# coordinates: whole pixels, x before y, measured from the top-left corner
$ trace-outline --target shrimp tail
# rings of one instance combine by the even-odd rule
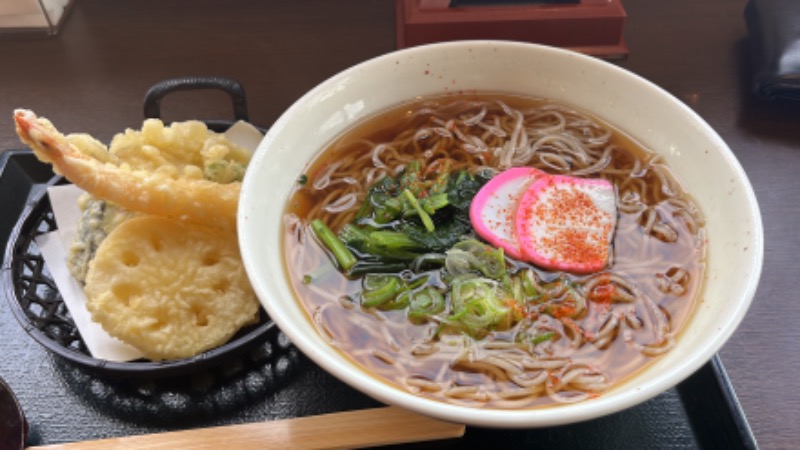
[[[58,131],[48,119],[37,117],[32,111],[19,109],[14,112],[16,131],[22,142],[29,146],[40,161],[51,164],[55,172],[66,177],[69,181],[90,192],[95,189],[87,184],[97,182],[101,180],[91,177],[100,173],[92,173],[92,162],[90,158],[71,145],[65,136]]]
[[[66,136],[60,133],[48,119],[36,116],[32,111],[20,109],[14,111],[16,131],[23,143],[29,146],[40,161],[52,164],[54,171],[97,198],[115,203],[127,210],[169,217],[194,223],[228,229],[235,229],[240,183],[219,184],[210,180],[175,178],[155,172],[136,170],[100,161],[82,152],[70,143]]]
[[[54,146],[53,140],[46,137],[58,132],[52,124],[46,119],[38,119],[32,111],[20,109],[14,110],[14,116],[16,131],[21,140],[32,149],[39,160],[46,163],[50,163],[56,166],[56,160],[59,159],[60,153]]]

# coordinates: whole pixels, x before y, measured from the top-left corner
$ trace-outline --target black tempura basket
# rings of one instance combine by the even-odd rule
[[[241,357],[277,332],[274,322],[261,310],[258,323],[244,328],[225,344],[190,358],[157,362],[146,360],[119,362],[103,360],[92,357],[78,331],[35,241],[37,236],[57,229],[47,190],[43,188],[35,191],[28,201],[10,235],[5,250],[2,271],[3,286],[10,309],[25,331],[42,346],[62,358],[90,370],[113,376],[159,378],[178,376],[221,365]],[[160,118],[160,103],[163,97],[171,92],[183,90],[213,89],[222,90],[229,94],[233,103],[234,121],[210,120],[204,121],[210,130],[223,132],[238,120],[248,121],[246,100],[242,86],[234,80],[216,77],[189,77],[162,81],[151,87],[144,97],[144,118]],[[45,185],[67,184],[67,180],[55,175]]]

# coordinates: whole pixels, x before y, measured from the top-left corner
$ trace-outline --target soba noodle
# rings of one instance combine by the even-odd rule
[[[499,95],[474,95],[460,98],[435,98],[396,108],[364,123],[335,142],[309,167],[308,182],[298,187],[287,209],[285,257],[289,275],[299,298],[326,339],[369,371],[414,393],[443,401],[467,405],[514,408],[579,401],[596,396],[674,346],[675,335],[691,311],[704,279],[703,217],[659,155],[648,152],[620,132],[589,115],[550,101]],[[421,161],[423,173],[438,171],[446,160],[451,170],[498,172],[513,166],[531,166],[552,174],[608,179],[615,186],[619,213],[613,245],[613,257],[605,271],[586,275],[551,272],[507,258],[511,271],[525,277],[547,298],[583,307],[578,318],[544,314],[524,318],[510,328],[479,337],[443,332],[435,320],[413,325],[402,311],[383,311],[362,307],[353,301],[362,284],[339,273],[314,238],[307,224],[318,218],[335,231],[352,221],[375,181],[401,174],[411,161]],[[517,339],[526,327],[549,331],[548,339],[530,342]]]

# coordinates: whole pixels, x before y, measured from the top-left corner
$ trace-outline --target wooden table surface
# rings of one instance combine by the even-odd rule
[[[116,132],[141,123],[143,93],[158,80],[191,75],[218,75],[238,79],[246,88],[251,121],[268,127],[303,92],[350,65],[395,49],[394,3],[389,0],[217,1],[208,0],[130,1],[77,0],[60,34],[54,37],[0,36],[0,149],[22,148],[12,128],[11,113],[16,106],[29,108],[51,118],[62,130],[87,132],[104,141]],[[690,106],[712,126],[730,146],[750,178],[761,206],[766,236],[765,263],[758,293],[743,323],[720,354],[761,448],[792,448],[800,445],[800,308],[792,287],[798,272],[793,262],[799,240],[795,231],[800,219],[800,202],[792,195],[800,191],[800,105],[775,105],[756,100],[751,93],[751,67],[747,30],[743,18],[745,0],[636,0],[624,2],[628,15],[625,32],[631,54],[618,64],[654,82]],[[228,119],[229,99],[217,92],[171,94],[162,105],[165,119]]]

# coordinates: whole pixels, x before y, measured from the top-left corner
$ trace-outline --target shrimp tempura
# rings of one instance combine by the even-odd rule
[[[61,174],[70,181],[97,198],[115,203],[124,209],[182,220],[193,223],[235,230],[237,208],[241,182],[223,184],[204,179],[174,178],[158,172],[139,170],[102,161],[87,155],[74,146],[46,118],[38,117],[31,111],[19,109],[14,114],[17,132],[23,142],[30,146],[39,160],[52,164],[54,171]]]

